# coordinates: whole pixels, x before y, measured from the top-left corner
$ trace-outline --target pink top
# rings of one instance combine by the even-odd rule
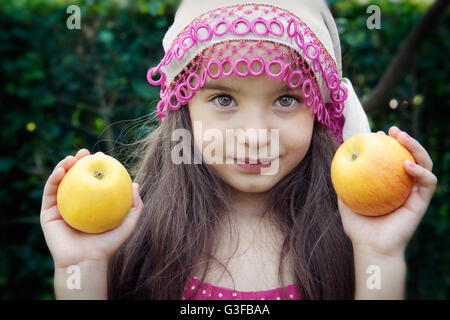
[[[236,291],[230,288],[215,286],[207,282],[203,282],[203,283],[196,295],[191,300],[283,300],[282,290],[279,288],[261,291]],[[185,288],[183,295],[182,300],[186,300],[199,285],[200,281],[197,277],[193,277],[189,283]],[[287,295],[287,299],[292,300],[300,300],[300,296],[294,283],[285,287]]]

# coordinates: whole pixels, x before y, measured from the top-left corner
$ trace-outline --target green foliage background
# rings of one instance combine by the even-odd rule
[[[162,37],[172,22],[177,0],[169,1],[97,1],[3,0],[0,5],[0,140],[2,146],[0,156],[0,299],[53,299],[53,263],[39,224],[39,214],[44,183],[56,164],[67,155],[74,155],[78,149],[86,148],[93,152],[102,151],[124,160],[118,149],[148,133],[155,118],[148,115],[154,111],[160,91],[146,82],[146,69],[156,65],[163,56]],[[369,114],[372,130],[386,130],[394,124],[418,139],[431,155],[434,163],[433,171],[440,181],[426,215],[408,246],[406,259],[408,266],[407,299],[448,299],[450,295],[450,228],[448,207],[449,191],[450,140],[448,112],[450,96],[448,55],[450,51],[450,10],[446,10],[439,19],[438,26],[416,49],[416,57],[391,97],[399,102],[397,108],[391,109],[388,102]],[[329,0],[341,36],[344,76],[351,79],[361,99],[368,95],[388,65],[400,44],[427,9],[431,1],[337,1]],[[381,9],[381,29],[370,30],[366,27],[367,7],[376,3]],[[81,29],[69,30],[65,23],[70,14],[65,11],[72,4],[77,4],[81,10]]]

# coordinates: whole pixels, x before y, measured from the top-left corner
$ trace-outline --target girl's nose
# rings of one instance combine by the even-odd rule
[[[245,144],[250,145],[252,144],[262,146],[270,142],[270,131],[271,129],[269,116],[262,106],[255,106],[251,108],[242,108],[246,111],[242,111],[240,124],[245,133]]]

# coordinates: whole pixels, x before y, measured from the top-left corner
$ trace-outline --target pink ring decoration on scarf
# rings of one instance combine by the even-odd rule
[[[300,70],[296,70],[290,74],[288,80],[288,86],[293,89],[297,89],[301,84],[303,80],[303,75],[301,71]],[[299,80],[297,84],[292,84],[292,79],[293,79],[295,75],[299,74]]]
[[[152,67],[154,68],[149,69],[147,73],[147,80],[150,84],[155,85],[160,85],[160,84],[165,82],[165,73],[162,72],[159,68],[160,67]],[[160,77],[158,80],[154,80],[153,81],[152,76],[155,71],[160,73]]]
[[[255,57],[251,59],[250,60],[248,63],[248,70],[250,74],[254,76],[258,76],[265,72],[265,65],[264,60],[260,57]],[[261,68],[259,71],[255,72],[252,67],[254,62],[258,62],[261,64]]]
[[[233,74],[233,60],[230,58],[228,57],[221,60],[221,64],[222,76],[227,77]],[[229,71],[227,72],[224,71],[224,64],[227,62],[229,62],[231,66]]]
[[[297,32],[294,36],[294,41],[295,41],[299,48],[303,49],[305,44],[305,42],[303,36],[301,32]],[[299,38],[301,39],[301,43],[299,43]]]
[[[177,110],[181,107],[181,103],[178,99],[176,95],[176,92],[174,91],[169,95],[168,102],[168,103],[172,110]],[[177,104],[175,105],[172,104],[172,99],[173,97],[177,98]]]
[[[157,115],[159,112],[159,114],[164,110],[162,109],[166,108],[165,100],[163,99],[161,99],[158,103],[156,108],[157,110]]]
[[[278,60],[274,60],[276,59],[272,60],[268,63],[266,64],[265,68],[266,74],[267,74],[272,78],[276,79],[276,78],[280,77],[283,71],[283,64]],[[274,63],[275,63],[279,64],[280,68],[280,70],[277,74],[273,74],[270,69],[270,66]]]
[[[268,34],[269,32],[269,28],[267,24],[267,20],[261,17],[259,17],[255,19],[251,22],[251,31],[256,34],[262,36],[264,36]],[[261,23],[265,25],[265,32],[263,33],[257,31],[256,26],[257,23]]]
[[[310,94],[311,96],[312,87],[311,80],[308,79],[303,82],[302,91],[303,95],[305,98],[309,98]],[[308,93],[309,94],[306,94],[305,89],[308,84],[310,88],[310,89]]]
[[[269,30],[269,32],[276,36],[282,36],[284,33],[284,27],[282,23],[277,19],[276,18],[272,18],[272,19],[268,21],[267,26]],[[276,32],[272,29],[272,25],[273,23],[277,24],[280,29],[280,30],[278,33]]]
[[[345,101],[348,95],[347,89],[344,87],[340,86],[339,88],[338,95],[337,97],[334,92],[331,95],[332,100],[337,103],[341,103]],[[344,93],[342,97],[340,95],[341,90]]]
[[[325,124],[328,128],[330,125],[330,119],[328,110],[325,110]],[[321,102],[322,107],[323,109],[323,105]]]
[[[200,85],[202,88],[206,82],[208,73],[207,68],[203,68],[201,76]]]
[[[203,23],[200,23],[193,27],[193,31],[192,35],[193,39],[197,42],[205,42],[210,40],[213,34],[212,31],[211,27],[207,24]],[[204,28],[207,29],[208,33],[208,36],[205,38],[199,38],[198,35],[198,30],[202,29],[200,28]]]
[[[303,48],[305,44],[304,38],[303,36],[303,32],[301,28],[301,25],[298,21],[296,24],[296,33],[294,37],[294,40],[296,40],[297,46],[298,44],[300,48]],[[298,42],[298,37],[300,37],[302,41],[301,44],[301,46]]]
[[[332,102],[330,103],[326,103],[327,108],[329,108],[330,112],[330,113],[334,118],[338,117],[342,114],[343,108],[342,106],[341,108],[341,104],[337,104],[337,103]],[[343,102],[342,105],[344,105]]]
[[[179,40],[179,47],[185,51],[191,48],[194,44],[195,43],[193,37],[189,34],[188,34],[184,36]],[[191,42],[187,47],[184,43],[184,41],[187,39],[191,39]]]
[[[223,19],[217,23],[214,27],[213,29],[213,33],[217,36],[222,36],[226,34],[230,30],[231,26],[230,22],[228,20],[224,19]],[[225,24],[226,26],[226,28],[224,32],[220,33],[218,32],[218,28],[221,24]]]
[[[178,110],[182,105],[181,101],[179,100],[178,99],[176,92],[176,90],[174,90],[169,96],[168,103],[172,110]],[[177,104],[175,105],[174,106],[171,102],[174,95],[177,100]]]
[[[330,73],[326,78],[326,82],[327,86],[330,91],[334,91],[338,88],[339,84],[339,79],[337,74],[335,73]],[[331,80],[334,80],[334,86],[331,85]]]
[[[251,29],[251,27],[249,22],[247,19],[240,17],[232,22],[231,29],[234,34],[241,36],[247,34]],[[237,24],[240,24],[238,23],[243,23],[246,25],[247,29],[243,32],[238,32],[236,29]]]
[[[172,59],[173,55],[173,51],[171,47],[167,52],[163,59],[162,60],[162,65],[168,65]]]
[[[183,82],[177,89],[177,93],[176,91],[177,99],[180,101],[187,101],[193,97],[194,93],[195,92],[191,90],[191,93],[188,95],[187,89],[188,87],[186,82]],[[181,94],[182,88],[183,90],[185,95],[183,97]]]
[[[314,43],[308,42],[310,43],[307,43],[304,49],[305,54],[310,60],[314,60],[318,58],[319,53],[318,49]],[[308,48],[310,47],[313,47],[315,51],[313,56],[310,56]]]
[[[284,83],[288,78],[291,72],[291,63],[286,63],[283,68],[283,70],[281,78],[281,79]],[[286,74],[286,70],[288,70],[287,72]]]
[[[286,30],[289,37],[291,37],[291,38],[295,36],[297,32],[297,26],[295,21],[292,17],[289,21],[288,25]],[[292,25],[294,25],[294,32],[290,32],[292,28]]]
[[[185,50],[184,50],[180,48],[180,46],[176,47],[175,46],[174,55],[177,60],[183,59],[181,58],[184,56],[185,52]],[[182,50],[182,54],[180,55],[178,55],[178,51],[181,49],[181,50]]]
[[[186,83],[188,87],[191,91],[197,91],[200,87],[200,78],[199,76],[196,72],[192,72],[188,77]],[[197,83],[195,87],[194,88],[191,84],[191,79],[194,78],[197,80]]]
[[[166,95],[168,91],[169,87],[169,86],[166,85],[164,81],[161,85],[160,94],[161,97]]]
[[[342,114],[343,110],[344,110],[345,106],[344,102],[340,102],[342,103],[338,103],[336,109],[337,114]]]
[[[315,59],[315,61],[314,59],[312,63],[313,67],[313,68],[316,73],[322,70],[322,69],[319,59]]]
[[[216,59],[213,58],[212,60],[211,58],[207,65],[207,68],[209,76],[213,79],[217,79],[221,76],[222,72],[222,66],[220,62]],[[218,68],[218,72],[216,74],[212,74],[211,70],[210,69],[212,64],[216,64]]]
[[[322,122],[323,110],[324,109],[320,107],[320,104],[317,108],[317,112],[316,114],[319,122]],[[316,97],[315,96],[314,103],[316,100],[316,98],[319,99]]]
[[[338,128],[337,127],[334,122],[331,122],[331,123],[330,127],[332,132],[336,132]]]
[[[248,61],[246,58],[238,58],[234,63],[233,67],[234,73],[240,77],[244,77],[248,76],[249,72],[249,68]],[[243,62],[247,65],[247,69],[245,73],[240,73],[238,69],[238,64],[242,62]]]
[[[314,101],[315,93],[314,89],[311,85],[311,93],[307,99],[306,102],[307,107],[312,107]]]
[[[319,108],[320,100],[318,96],[319,95],[314,95],[313,99],[313,103],[312,104],[314,113],[316,113],[318,108]]]

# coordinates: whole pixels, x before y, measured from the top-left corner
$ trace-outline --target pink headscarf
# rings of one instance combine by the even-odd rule
[[[157,116],[163,121],[169,108],[175,111],[187,103],[204,84],[208,76],[213,79],[234,74],[241,77],[261,75],[264,71],[271,78],[278,78],[294,89],[302,90],[307,106],[312,108],[317,120],[328,128],[339,143],[356,133],[371,132],[367,117],[349,79],[342,78],[341,49],[336,24],[324,0],[298,0],[254,1],[250,3],[240,0],[183,0],[179,7],[173,23],[165,35],[163,41],[165,55],[157,66],[148,70],[147,79],[152,85],[161,85],[160,100],[157,106]],[[161,73],[158,80],[152,79],[156,73]]]

